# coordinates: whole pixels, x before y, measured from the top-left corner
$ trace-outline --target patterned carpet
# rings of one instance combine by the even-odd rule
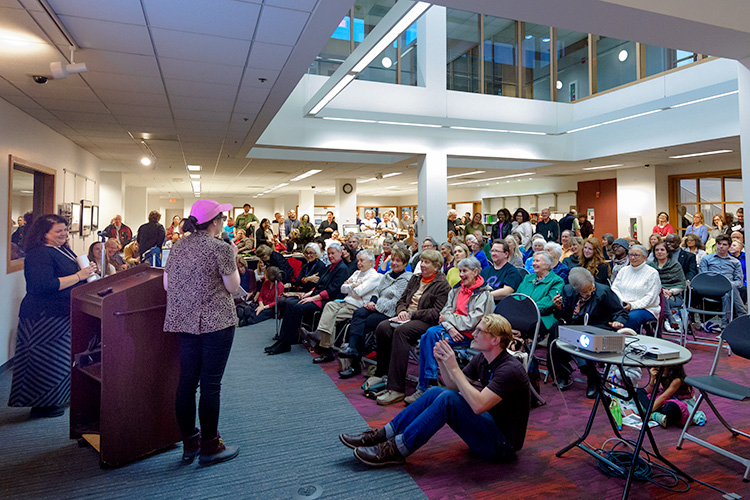
[[[593,402],[585,398],[585,383],[575,383],[568,391],[561,393],[551,384],[544,385],[541,392],[548,404],[531,412],[525,444],[514,464],[488,464],[471,455],[466,445],[448,428],[444,428],[425,446],[410,457],[405,468],[430,499],[488,499],[492,498],[565,499],[595,498],[599,500],[621,498],[625,480],[610,478],[600,471],[594,458],[576,447],[558,459],[554,454],[583,433]],[[741,465],[690,442],[684,443],[682,451],[675,449],[680,429],[655,427],[652,432],[663,455],[688,474],[724,490],[745,496],[750,495],[750,484],[742,481],[744,469]],[[373,426],[382,426],[403,408],[403,403],[382,408],[363,396],[360,388],[364,377],[340,380],[337,374],[337,362],[325,365],[325,370],[361,415]],[[742,456],[750,456],[750,440],[743,438],[731,438],[704,403],[700,408],[707,411],[708,422],[703,428],[694,428],[694,433]],[[671,492],[653,484],[637,482],[633,485],[630,495],[632,499],[663,498],[720,498],[719,493],[698,483],[692,483],[687,493]],[[734,381],[750,385],[750,361],[723,353],[718,373]],[[750,405],[716,400],[717,406],[729,422],[742,429],[750,429]],[[687,375],[708,373],[716,348],[690,345],[694,357],[686,367]],[[586,443],[598,448],[613,435],[606,416],[600,409]],[[637,431],[625,427],[624,436],[633,439],[637,438]],[[412,363],[409,374],[418,375],[418,366]],[[413,391],[414,385],[407,388],[407,394]]]

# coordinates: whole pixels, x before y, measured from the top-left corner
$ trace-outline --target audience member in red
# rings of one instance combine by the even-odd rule
[[[272,318],[276,309],[276,300],[281,297],[284,292],[284,285],[279,276],[279,269],[274,266],[268,266],[265,271],[265,278],[260,290],[255,295],[252,302],[243,306],[238,306],[237,309],[240,327],[247,325],[253,325]]]
[[[675,232],[673,226],[669,222],[669,215],[665,212],[660,212],[657,216],[657,225],[654,226],[652,232],[658,234],[662,237],[666,237],[667,235]]]

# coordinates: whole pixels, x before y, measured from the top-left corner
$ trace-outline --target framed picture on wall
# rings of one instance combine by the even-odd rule
[[[91,229],[93,231],[98,231],[99,225],[99,207],[93,204],[92,208]]]
[[[79,233],[81,225],[81,215],[82,205],[79,203],[72,203],[72,217],[70,226],[69,231],[71,233]]]
[[[72,225],[73,211],[73,203],[62,203],[58,205],[58,215],[66,219],[68,226]]]
[[[89,200],[81,200],[80,207],[81,205],[80,230],[80,235],[84,237],[89,236],[91,232],[91,228],[93,207],[93,203]]]

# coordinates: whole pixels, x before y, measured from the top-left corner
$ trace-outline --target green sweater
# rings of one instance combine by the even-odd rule
[[[556,320],[553,314],[553,299],[557,294],[562,292],[564,285],[564,280],[552,272],[549,272],[543,279],[536,283],[537,276],[534,272],[524,277],[516,292],[525,294],[531,297],[538,307],[543,325],[547,329],[551,328]]]

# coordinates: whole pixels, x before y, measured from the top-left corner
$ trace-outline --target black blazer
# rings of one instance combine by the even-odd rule
[[[343,297],[341,291],[341,287],[350,275],[349,270],[346,264],[342,259],[336,265],[332,265],[327,268],[325,273],[321,277],[317,285],[314,290],[313,295],[321,294],[323,291],[327,291],[327,300],[334,300]]]
[[[595,283],[596,288],[593,295],[582,308],[577,315],[573,315],[579,297],[577,292],[569,284],[564,287],[561,295],[563,299],[562,310],[553,307],[554,316],[567,324],[580,325],[584,324],[585,314],[589,314],[588,324],[592,326],[600,326],[610,328],[608,323],[615,321],[625,324],[629,318],[629,314],[623,307],[622,302],[616,294],[607,286],[599,283]]]
[[[273,247],[273,243],[268,241],[265,235],[265,229],[261,227],[259,227],[256,231],[256,248],[260,246],[261,244]]]
[[[292,283],[294,288],[299,291],[306,292],[312,290],[317,284],[310,282],[301,283],[302,278],[311,276],[317,273],[320,278],[326,271],[326,266],[318,259],[311,262],[305,262],[302,266],[300,272]]]
[[[278,268],[283,274],[281,281],[284,283],[290,283],[294,275],[293,269],[285,257],[275,250],[271,255],[267,264],[267,266],[274,266]]]
[[[693,279],[698,273],[698,269],[696,260],[696,256],[692,253],[678,248],[677,253],[677,259],[679,263],[682,267],[685,275],[685,279],[689,281]]]

